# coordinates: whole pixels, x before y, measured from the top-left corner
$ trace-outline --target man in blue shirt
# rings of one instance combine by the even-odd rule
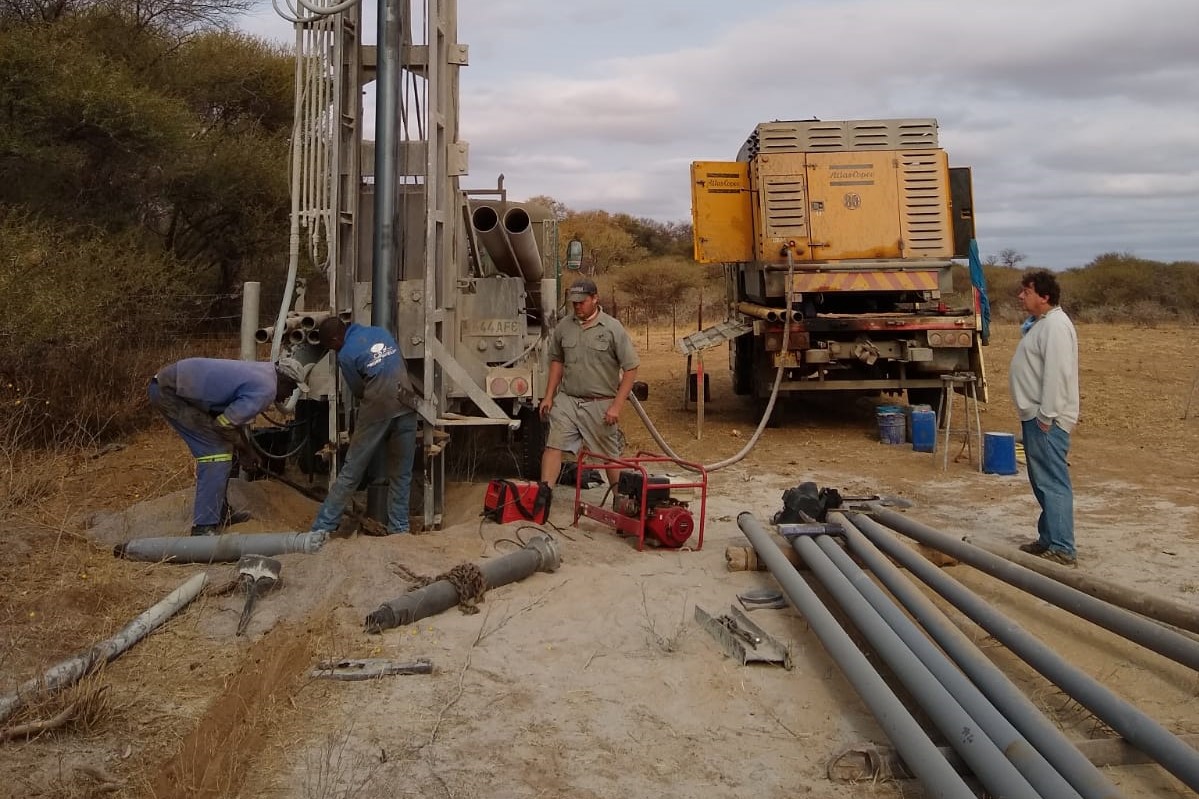
[[[345,460],[312,526],[313,531],[333,532],[337,529],[347,504],[364,477],[376,451],[386,440],[389,485],[388,534],[409,532],[409,502],[413,464],[416,447],[417,416],[414,409],[400,398],[401,391],[411,398],[412,385],[395,339],[383,328],[352,323],[348,325],[336,317],[329,317],[318,326],[320,345],[336,352],[340,372],[358,402],[356,419]]]
[[[309,368],[290,358],[281,359],[278,363],[202,358],[187,358],[164,367],[151,379],[147,394],[150,402],[183,439],[196,460],[196,484],[191,535],[216,535],[228,524],[248,520],[248,515],[233,513],[227,505],[226,491],[235,449],[253,463],[257,459],[245,435],[244,429],[273,403],[285,401],[298,387],[305,389],[304,379]]]

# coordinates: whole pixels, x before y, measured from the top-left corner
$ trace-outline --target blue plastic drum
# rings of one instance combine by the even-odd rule
[[[1015,450],[1015,435],[1010,433],[986,432],[984,436],[983,447],[983,473],[1002,475],[1013,475],[1018,473]]]

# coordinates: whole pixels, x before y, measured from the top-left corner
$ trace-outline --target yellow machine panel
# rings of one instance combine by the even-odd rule
[[[816,260],[900,259],[902,252],[895,152],[848,151],[828,153],[810,153],[806,155],[811,259]]]
[[[783,246],[792,246],[792,257],[798,262],[862,261],[879,259],[950,258],[954,252],[947,156],[943,150],[928,148],[909,151],[873,151],[799,152],[760,154],[750,163],[757,224],[756,259],[764,263],[783,263]]]
[[[792,256],[797,260],[810,260],[808,209],[808,195],[804,153],[781,153],[758,156],[753,162],[753,185],[760,224],[757,240],[757,258],[766,262],[778,262],[782,257],[780,253],[783,247],[794,242]]]
[[[715,162],[693,162],[691,169],[692,185],[692,212],[694,231],[694,259],[700,263],[731,263],[752,261],[754,256],[752,207],[747,162]]]

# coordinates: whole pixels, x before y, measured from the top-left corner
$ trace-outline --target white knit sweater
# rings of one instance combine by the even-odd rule
[[[1060,307],[1053,307],[1035,322],[1021,340],[1011,362],[1009,377],[1011,395],[1021,421],[1028,421],[1035,418],[1047,425],[1055,423],[1069,433],[1078,421],[1080,408],[1079,394],[1077,334],[1071,320]]]

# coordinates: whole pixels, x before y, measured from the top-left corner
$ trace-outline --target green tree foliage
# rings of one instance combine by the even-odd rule
[[[116,363],[114,349],[176,338],[193,332],[238,285],[246,268],[260,278],[284,266],[288,232],[288,152],[292,107],[292,58],[279,48],[227,31],[229,21],[246,3],[185,0],[0,0],[0,287],[0,299],[6,310],[0,373],[27,395],[72,396],[81,380],[93,389],[108,382],[119,399],[118,381],[129,387],[131,363]],[[104,408],[104,398],[92,396],[77,411],[80,418],[111,418],[89,408]],[[137,364],[136,393],[140,395],[145,364]],[[88,379],[101,363],[107,368]]]
[[[628,233],[640,248],[652,256],[676,256],[690,258],[692,253],[692,230],[690,224],[671,222],[664,223],[646,218],[636,218],[629,215],[617,213],[612,217],[612,221]]]
[[[65,221],[92,224],[114,231],[135,228],[158,238],[163,249],[195,266],[198,288],[218,293],[233,289],[246,265],[255,267],[285,252],[287,215],[287,142],[291,121],[291,60],[287,53],[244,36],[216,31],[183,36],[140,28],[138,19],[94,10],[82,18],[65,18],[50,25],[14,26],[0,35],[0,202]]]
[[[612,214],[605,211],[593,210],[580,212],[568,212],[564,219],[559,222],[559,254],[564,260],[566,244],[576,235],[583,243],[584,251],[582,271],[588,274],[603,274],[612,269],[640,260],[648,254],[624,228],[617,224]]]
[[[676,257],[660,256],[628,265],[615,277],[615,287],[628,296],[647,324],[664,313],[669,313],[672,323],[672,338],[676,330],[679,313],[703,280],[703,274],[695,263]]]
[[[1062,291],[1062,306],[1081,321],[1150,324],[1172,321],[1190,323],[1199,319],[1199,262],[1187,261],[1167,263],[1143,259],[1129,253],[1113,252],[1100,255],[1084,266],[1063,271],[1057,275]],[[993,313],[997,318],[1012,321],[1022,318],[1024,314],[1016,300],[1021,278],[1027,269],[994,262],[983,266]]]
[[[602,274],[610,270],[642,259],[669,256],[691,259],[692,249],[692,229],[689,222],[659,222],[655,220],[599,210],[576,211],[549,196],[539,195],[527,201],[548,208],[559,225],[560,256],[564,259],[567,243],[576,236],[583,242],[585,250],[583,271],[592,274]]]

